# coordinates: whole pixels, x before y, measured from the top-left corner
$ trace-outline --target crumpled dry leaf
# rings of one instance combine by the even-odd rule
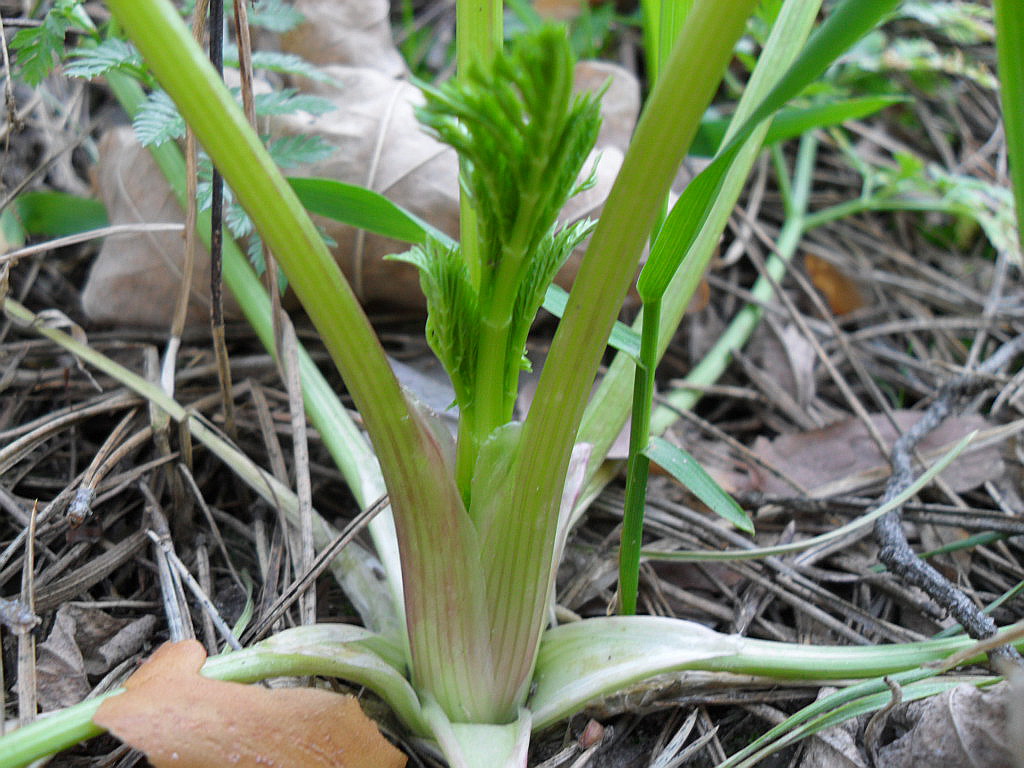
[[[852,417],[820,429],[780,436],[771,440],[759,436],[753,446],[753,453],[815,494],[833,493],[841,482],[841,492],[849,492],[889,476],[888,463],[881,455],[859,419]],[[956,492],[966,491],[1003,474],[1004,466],[997,445],[973,450],[969,447],[940,475]],[[983,417],[974,415],[948,418],[917,445],[922,455],[951,445],[972,431],[992,426]],[[758,491],[770,495],[790,496],[795,492],[788,483],[753,465],[750,469],[751,487],[742,490]],[[872,415],[872,421],[890,448],[897,435],[884,414]],[[894,412],[894,418],[902,432],[921,418],[919,411],[899,410]]]
[[[411,107],[422,99],[415,86],[368,68],[329,66],[322,69],[337,83],[302,82],[303,88],[335,102],[336,110],[317,117],[304,113],[278,117],[272,126],[276,135],[317,134],[338,149],[322,161],[292,172],[296,175],[325,177],[372,188],[452,236],[457,236],[459,211],[456,153],[422,132]],[[83,292],[83,309],[94,323],[160,326],[169,325],[181,276],[183,241],[177,232],[108,237],[93,266]],[[173,196],[146,150],[135,143],[128,128],[111,131],[102,141],[98,185],[112,223],[179,222],[184,219]],[[318,222],[337,244],[331,250],[361,301],[422,310],[425,306],[416,268],[408,264],[385,260],[385,256],[407,250],[407,244],[354,229],[334,221],[318,218]],[[600,145],[584,167],[587,174],[599,156],[595,186],[570,200],[559,216],[564,223],[598,215],[624,159],[618,143],[627,144],[639,105],[638,86],[630,74],[615,65],[580,63],[586,88],[600,87],[609,75],[607,144]],[[207,323],[209,255],[202,247],[197,253],[188,323]],[[557,278],[564,288],[570,284],[584,250],[580,247]],[[224,308],[229,318],[238,316],[237,304],[227,295]]]
[[[880,747],[877,754],[877,765],[893,768],[1011,768],[1012,764],[1006,738],[1006,713],[1010,692],[1008,684],[1003,683],[983,690],[965,683],[936,696],[902,705],[890,718],[890,725],[902,721],[906,731],[893,741]]]
[[[304,113],[276,117],[271,124],[275,135],[318,134],[338,149],[332,155],[291,174],[331,178],[372,188],[452,236],[457,236],[459,215],[457,160],[455,152],[422,133],[411,106],[422,101],[419,90],[402,77],[407,69],[390,36],[387,0],[297,0],[295,6],[308,20],[280,38],[281,49],[299,54],[335,79],[329,83],[297,78],[296,86],[334,101],[335,111],[316,117]],[[168,326],[181,277],[182,237],[176,233],[108,237],[93,266],[83,293],[83,308],[91,321],[110,324]],[[596,90],[608,85],[602,104],[603,123],[594,156],[583,166],[588,174],[598,156],[595,187],[572,199],[559,216],[563,224],[598,215],[617,174],[639,112],[640,90],[636,78],[625,69],[607,62],[580,62],[576,69],[577,90]],[[178,205],[148,153],[130,139],[126,128],[109,134],[102,143],[98,184],[112,224],[183,221]],[[332,253],[362,301],[421,310],[425,307],[415,267],[383,258],[407,250],[407,245],[321,218],[322,227],[337,243]],[[208,252],[198,249],[188,323],[204,324],[208,315]],[[559,285],[569,286],[583,252],[580,247],[558,277]],[[237,317],[236,303],[226,296],[225,310],[229,317]]]
[[[101,611],[65,603],[58,609],[53,626],[46,640],[39,645],[37,652],[37,696],[43,711],[52,711],[81,702],[92,689],[89,677],[103,676],[116,665],[138,651],[151,634],[156,623],[156,616],[148,615],[135,620],[117,619]]]
[[[197,640],[162,645],[126,683],[126,693],[105,700],[92,720],[145,754],[155,767],[202,768],[287,766],[347,768],[398,768],[405,765],[406,757],[383,738],[372,721],[364,715],[355,698],[310,688],[268,689],[207,679],[198,674],[207,654]]]
[[[180,232],[152,232],[108,236],[93,264],[82,293],[83,309],[90,320],[97,323],[133,326],[169,326],[182,276],[184,240]],[[183,213],[150,153],[136,141],[131,127],[118,127],[106,133],[100,143],[100,159],[97,175],[97,186],[111,224],[180,223],[184,221]],[[197,250],[187,322],[196,325],[209,322],[209,252],[200,246]],[[228,318],[239,316],[238,307],[227,291],[224,298]]]
[[[404,76],[407,72],[405,62],[393,42],[389,18],[390,6],[388,0],[294,0],[293,7],[305,16],[307,21],[280,37],[282,50],[300,55],[306,60],[317,65],[333,65],[340,64],[370,68],[392,77]]]

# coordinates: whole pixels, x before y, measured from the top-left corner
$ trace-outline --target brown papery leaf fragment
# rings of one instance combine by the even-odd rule
[[[126,682],[126,692],[104,701],[92,721],[144,753],[155,768],[293,767],[310,768],[402,768],[407,758],[383,738],[372,721],[363,714],[356,698],[314,689],[269,689],[208,679],[198,674],[207,655],[200,642],[192,640],[162,645]]]
[[[808,274],[816,288],[820,291],[828,303],[834,315],[841,316],[852,312],[865,306],[865,300],[859,288],[854,280],[830,262],[811,253],[807,253],[804,257],[804,264]]]

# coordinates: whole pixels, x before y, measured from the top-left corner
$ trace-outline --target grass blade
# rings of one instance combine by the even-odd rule
[[[645,302],[664,293],[707,218],[732,163],[744,143],[762,121],[769,117],[824,72],[834,60],[896,7],[898,0],[847,0],[831,13],[811,37],[804,49],[779,81],[708,167],[690,183],[666,220],[638,282],[638,291]]]
[[[384,236],[409,243],[420,244],[424,241],[428,232],[438,240],[450,244],[451,240],[443,233],[378,193],[363,187],[323,178],[289,178],[288,182],[305,208],[311,213],[323,216]]]
[[[659,437],[654,437],[643,453],[651,460],[667,471],[717,514],[747,533],[754,533],[754,527],[749,515],[739,505],[700,465],[692,456],[682,449]]]
[[[994,4],[997,52],[1003,117],[1010,160],[1010,174],[1014,192],[1017,221],[1018,248],[1024,247],[1024,5],[1018,0],[997,0]]]

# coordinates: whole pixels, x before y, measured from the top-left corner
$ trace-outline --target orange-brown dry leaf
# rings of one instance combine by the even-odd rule
[[[156,768],[292,767],[311,768],[402,768],[407,758],[381,736],[373,722],[363,714],[355,698],[313,689],[268,689],[207,679],[198,674],[207,654],[199,642],[192,640],[162,645],[126,683],[127,692],[104,701],[92,721],[144,753]]]
[[[804,257],[804,264],[811,281],[827,301],[834,315],[839,316],[852,312],[863,307],[866,303],[863,296],[855,282],[831,263],[808,252]]]

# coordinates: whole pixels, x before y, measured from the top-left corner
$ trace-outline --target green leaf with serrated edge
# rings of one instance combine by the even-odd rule
[[[506,257],[521,262],[526,254],[532,254],[550,227],[576,181],[582,164],[593,145],[599,121],[596,98],[592,95],[569,99],[571,84],[571,56],[562,31],[549,26],[520,40],[509,54],[499,54],[491,71],[473,66],[463,79],[449,81],[437,87],[420,83],[427,103],[416,110],[420,122],[437,138],[458,150],[466,166],[464,181],[480,217],[480,238],[483,258],[496,272]],[[481,274],[481,299],[490,294],[487,275]],[[520,274],[518,262],[509,271]]]
[[[689,184],[663,225],[638,281],[638,292],[644,301],[663,295],[682,259],[697,236],[716,198],[722,182],[734,158],[754,129],[824,72],[833,61],[898,5],[898,0],[847,0],[837,6],[814,33],[795,61],[714,161]]]
[[[730,495],[721,488],[690,454],[660,437],[653,437],[648,446],[643,452],[651,461],[660,466],[668,472],[714,512],[737,527],[748,533],[754,533],[754,526],[748,515]]]
[[[378,193],[360,186],[348,184],[331,179],[294,177],[287,180],[306,209],[311,213],[323,216],[407,243],[422,244],[428,232],[437,241],[449,247],[455,244],[448,236]]]
[[[454,388],[457,402],[461,405],[472,402],[474,391],[474,375],[477,353],[477,338],[473,331],[480,323],[476,292],[470,281],[468,269],[457,247],[448,247],[428,237],[423,246],[418,246],[405,253],[387,257],[392,260],[403,261],[417,267],[420,273],[422,291],[427,301],[428,313],[426,327],[427,341],[447,372]]]
[[[795,138],[810,130],[838,125],[851,120],[862,119],[890,106],[906,102],[908,98],[900,96],[873,96],[848,99],[805,107],[781,110],[774,118],[763,142],[767,145]],[[728,119],[715,119],[702,122],[701,128],[691,148],[691,155],[707,157],[713,156],[720,145],[729,124]]]
[[[291,136],[286,136],[273,140],[267,147],[269,154],[280,168],[290,168],[300,165],[314,163],[327,157],[337,150],[321,136],[298,134]]]
[[[640,335],[629,326],[617,320],[614,325],[608,340],[608,345],[617,350],[622,352],[635,361],[639,362],[640,350]],[[548,285],[542,306],[548,312],[561,319],[566,309],[568,298],[568,293],[558,285]]]
[[[594,223],[589,220],[582,220],[555,233],[551,232],[541,241],[532,260],[532,268],[521,283],[512,316],[508,354],[510,362],[520,361],[518,365],[510,365],[506,372],[506,388],[514,398],[518,390],[519,369],[530,370],[529,362],[525,355],[526,341],[548,287],[575,248],[593,231]]]
[[[186,126],[175,105],[164,91],[158,90],[148,95],[144,103],[133,120],[133,128],[137,138],[143,147],[158,146],[167,141],[182,138],[185,134]]]
[[[254,95],[254,107],[257,115],[277,115],[290,114],[301,111],[317,116],[333,111],[338,107],[329,100],[312,94],[299,93],[295,88],[287,88]]]
[[[69,24],[65,18],[51,12],[47,14],[39,27],[21,30],[12,38],[10,46],[15,53],[15,66],[19,77],[31,86],[37,86],[52,71],[63,52],[64,36]]]
[[[97,200],[59,192],[40,191],[21,194],[13,203],[19,219],[27,233],[38,236],[61,237],[103,227],[109,225],[105,205]]]
[[[116,38],[109,38],[96,45],[82,45],[70,52],[69,59],[64,66],[64,74],[70,77],[94,78],[104,74],[113,69],[128,67],[133,68],[140,68],[142,64],[141,58],[135,48],[129,42]]]

